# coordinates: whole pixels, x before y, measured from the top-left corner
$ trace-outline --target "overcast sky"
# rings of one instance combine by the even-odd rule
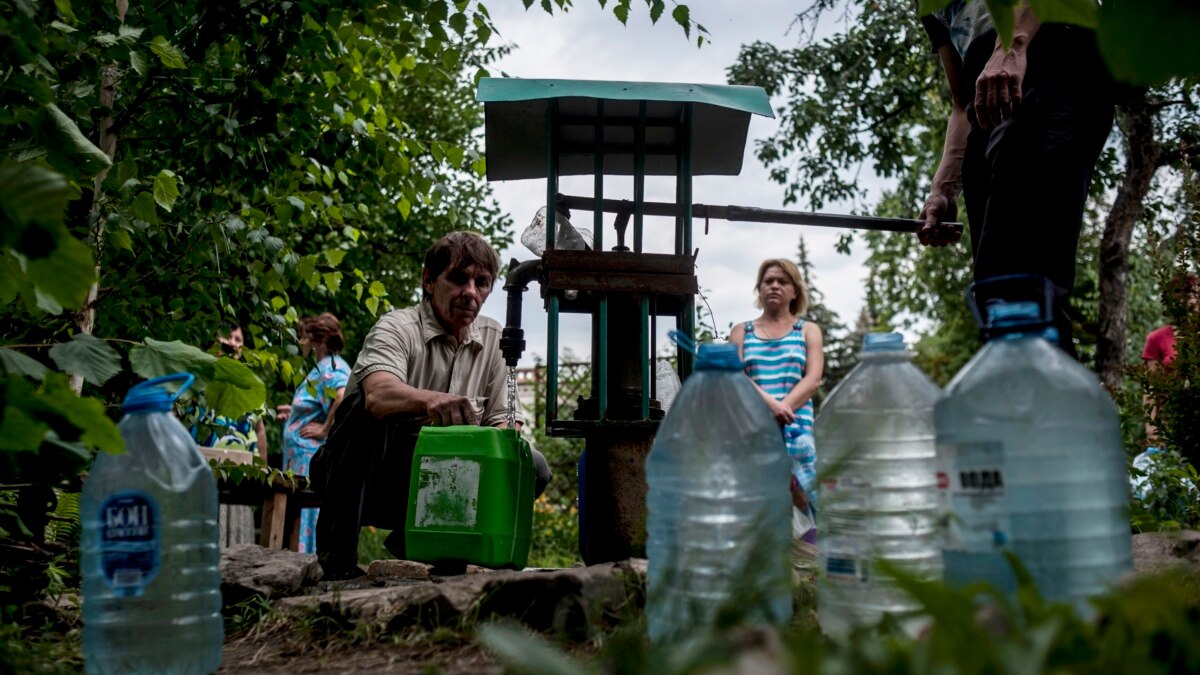
[[[690,0],[691,15],[710,31],[712,42],[699,49],[667,15],[651,26],[644,3],[635,0],[628,26],[622,26],[608,10],[601,10],[595,0],[577,0],[569,14],[549,16],[536,5],[526,12],[518,0],[500,0],[487,4],[503,42],[515,47],[494,69],[512,77],[644,81],[725,84],[725,69],[734,62],[740,45],[760,39],[782,45],[793,45],[796,37],[786,32],[803,3],[778,0]],[[766,257],[794,257],[800,234],[804,235],[814,268],[815,282],[825,296],[826,303],[850,324],[862,308],[865,251],[859,243],[851,257],[835,252],[834,245],[840,231],[818,228],[711,221],[710,234],[704,236],[702,220],[694,224],[694,245],[699,248],[698,275],[722,334],[730,323],[757,317],[751,292],[758,264]],[[698,203],[810,210],[807,204],[783,206],[783,187],[770,181],[766,171],[753,155],[753,139],[769,136],[776,127],[776,120],[753,116],[741,175],[732,177],[696,177],[693,200]],[[518,238],[544,200],[544,180],[493,182],[499,205],[513,217]],[[532,365],[532,355],[546,355],[546,320],[535,286],[527,293],[524,308],[527,350],[521,365]],[[589,319],[564,316],[560,340],[577,356],[586,358],[590,352]],[[673,252],[673,221],[647,218],[645,234],[647,252]],[[647,200],[674,201],[673,180],[647,179]],[[563,193],[591,196],[591,179],[574,177],[559,181]],[[606,197],[632,197],[632,179],[622,186],[612,177],[606,181]],[[484,307],[484,313],[504,322],[505,303],[499,290]],[[503,258],[529,259],[533,255],[518,242],[503,253]],[[576,224],[591,227],[591,215],[576,218]],[[615,241],[610,225],[605,242]]]

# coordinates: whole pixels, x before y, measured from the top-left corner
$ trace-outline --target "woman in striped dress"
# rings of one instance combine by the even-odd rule
[[[815,446],[813,442],[813,397],[819,386],[824,366],[822,333],[818,325],[797,316],[807,308],[807,290],[797,266],[787,259],[767,259],[760,265],[755,286],[756,305],[764,311],[757,319],[734,326],[729,341],[738,345],[746,366],[746,373],[754,383],[782,429],[792,465],[793,503],[812,522],[811,496],[815,495]],[[812,538],[816,532],[808,531],[805,538]]]

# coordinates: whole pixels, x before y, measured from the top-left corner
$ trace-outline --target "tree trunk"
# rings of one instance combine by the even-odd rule
[[[90,212],[90,234],[93,244],[93,251],[96,262],[96,281],[88,292],[85,303],[77,315],[77,326],[80,333],[92,334],[95,324],[97,295],[101,270],[100,261],[104,245],[104,220],[101,213],[101,205],[103,201],[102,184],[109,170],[103,170],[93,180],[93,200]],[[120,78],[120,70],[116,64],[106,64],[100,68],[99,108],[103,111],[103,116],[97,122],[99,136],[97,145],[111,160],[115,160],[117,138],[111,131],[116,84]],[[82,392],[83,376],[72,374],[70,378],[70,386],[78,394]],[[122,23],[128,8],[128,0],[115,0],[119,19]]]
[[[1128,331],[1128,303],[1129,249],[1133,230],[1139,219],[1158,164],[1159,147],[1156,142],[1155,112],[1144,94],[1121,106],[1119,114],[1126,141],[1126,155],[1125,174],[1106,222],[1100,246],[1099,293],[1100,297],[1098,334],[1095,369],[1103,385],[1111,392],[1115,392],[1120,385]]]

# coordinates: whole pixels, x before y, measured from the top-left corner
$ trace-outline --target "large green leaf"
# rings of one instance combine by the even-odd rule
[[[32,378],[41,381],[49,370],[46,366],[34,359],[18,351],[0,346],[0,368],[5,373],[11,375],[18,375]]]
[[[16,162],[6,161],[0,165],[0,211],[5,217],[1,241],[10,246],[15,245],[27,225],[37,223],[56,228],[62,225],[68,203],[72,193],[67,181],[59,174],[44,167],[28,162]],[[21,251],[29,255],[39,255],[33,251]]]
[[[176,200],[180,195],[177,182],[176,175],[171,171],[164,169],[159,172],[154,179],[153,184],[153,198],[156,203],[168,212],[172,210]]]
[[[28,275],[36,286],[65,308],[78,308],[84,303],[88,292],[96,280],[96,271],[91,249],[75,238],[65,234],[59,241],[53,253],[48,257],[29,260],[27,266]]]
[[[33,418],[18,406],[8,405],[3,409],[3,416],[0,420],[0,451],[13,451],[32,450],[39,447],[49,430],[49,426]]]
[[[1140,0],[1136,2],[1126,0],[1119,2],[1105,2],[1101,7],[1098,40],[1103,57],[1114,75],[1120,81],[1137,85],[1151,85],[1165,82],[1171,78],[1200,75],[1200,50],[1195,43],[1196,37],[1200,32],[1200,4],[1192,0]]]
[[[213,366],[209,382],[205,391],[205,399],[209,407],[219,415],[236,418],[261,407],[266,401],[266,388],[262,380],[256,376],[250,368],[243,363],[227,357],[221,357]]]
[[[129,357],[132,369],[139,376],[147,379],[182,372],[188,372],[203,376],[211,372],[217,358],[195,347],[179,341],[167,342],[146,338],[143,344],[134,346],[130,351]]]
[[[1030,0],[1030,5],[1040,21],[1048,23],[1058,23],[1078,25],[1094,29],[1099,26],[1100,8],[1096,0]]]
[[[39,401],[42,409],[50,411],[64,418],[79,431],[78,440],[107,453],[119,453],[124,451],[124,444],[116,424],[107,416],[104,404],[100,400],[86,396],[82,397],[75,394],[65,377],[59,374],[47,377]],[[56,429],[61,437],[69,441],[74,439],[64,435],[61,430]]]
[[[41,130],[41,139],[48,152],[47,158],[55,168],[77,178],[86,178],[94,176],[111,166],[111,159],[102,151],[87,139],[73,120],[52,103],[42,107]]]
[[[9,252],[0,249],[0,306],[8,305],[15,300],[19,289],[18,276],[23,273],[18,262]]]
[[[186,67],[185,55],[176,47],[167,41],[162,35],[153,37],[150,47],[152,52],[157,55],[165,67],[173,69],[181,69]]]
[[[147,192],[140,192],[131,204],[131,212],[134,217],[153,225],[159,224],[155,205],[156,203],[154,196]]]
[[[55,345],[49,351],[49,356],[62,371],[81,376],[86,380],[101,386],[121,369],[120,355],[106,342],[89,334],[80,333],[73,336],[71,341]]]

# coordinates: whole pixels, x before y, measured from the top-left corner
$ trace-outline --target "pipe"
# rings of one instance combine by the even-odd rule
[[[723,206],[699,204],[692,204],[692,214],[694,218],[749,222],[771,223],[898,232],[917,232],[924,224],[923,220],[802,212],[731,205]],[[561,195],[558,201],[560,208],[584,210],[593,210],[597,204],[595,198]],[[681,209],[675,204],[656,202],[644,202],[645,215],[668,217],[677,217]],[[627,200],[602,199],[599,204],[604,212],[621,214],[633,208],[633,203]],[[944,223],[961,234],[963,228],[962,223]]]
[[[519,262],[514,257],[510,262],[503,289],[508,293],[507,302],[506,322],[501,335],[499,346],[507,366],[515,368],[526,346],[521,326],[523,293],[527,290],[529,282],[538,278],[541,270],[541,259]]]

